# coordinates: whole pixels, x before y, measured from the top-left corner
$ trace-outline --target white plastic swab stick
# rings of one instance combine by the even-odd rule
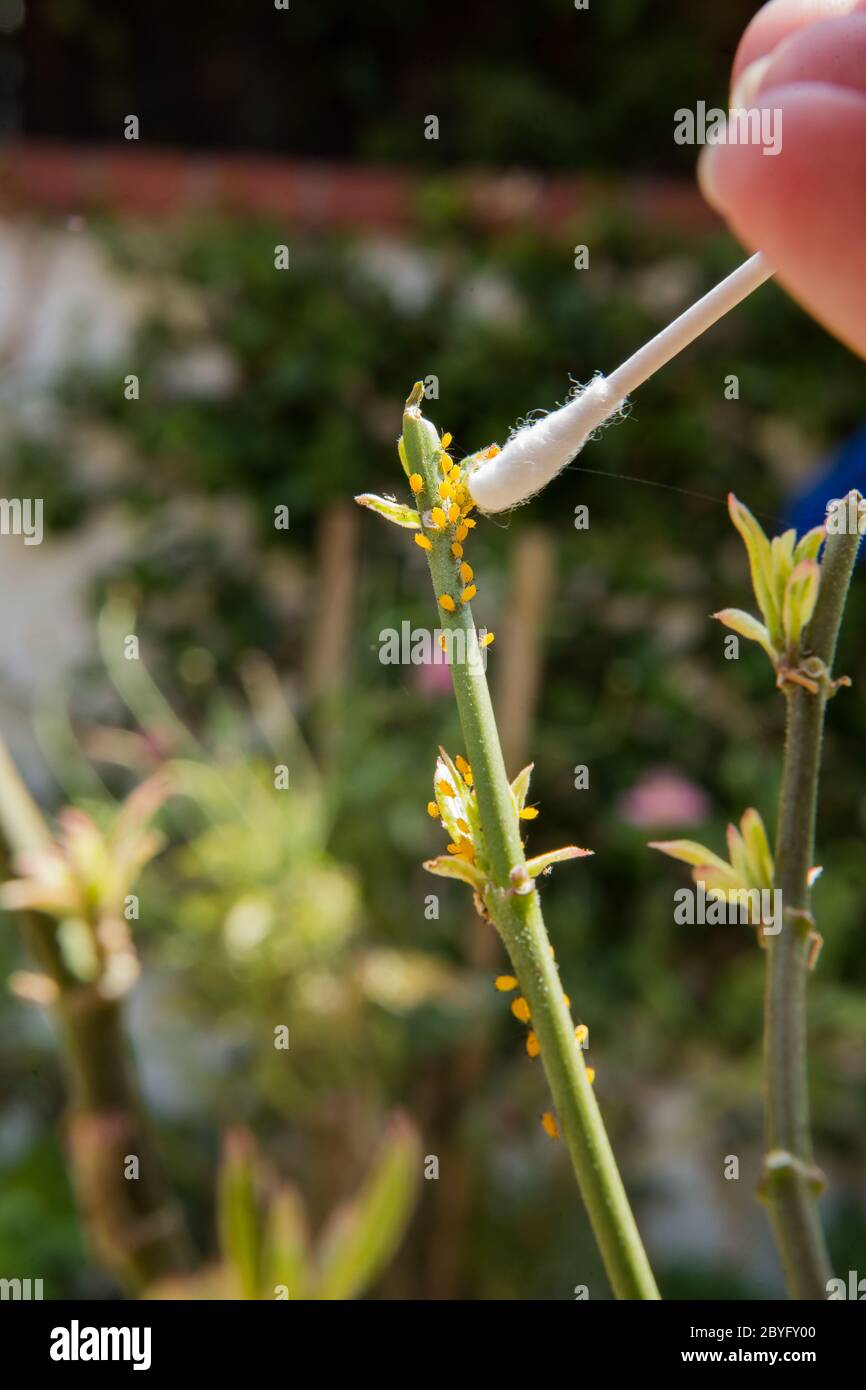
[[[592,433],[621,407],[627,396],[769,278],[773,272],[761,252],[756,253],[630,357],[607,378],[599,374],[563,407],[516,431],[496,457],[478,462],[468,477],[471,494],[481,510],[492,513],[513,507],[543,488],[576,456]]]

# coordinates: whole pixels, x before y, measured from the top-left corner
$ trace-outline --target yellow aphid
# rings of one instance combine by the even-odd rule
[[[440,447],[445,451],[451,443],[453,436],[447,431],[442,437],[440,441]]]
[[[466,835],[470,835],[470,829],[467,823],[462,818],[458,818],[456,822],[458,828]]]
[[[570,1009],[571,1000],[570,1002],[570,997],[564,994],[563,999],[566,1007]]]
[[[449,522],[454,523],[459,519],[460,512],[459,506],[453,502],[449,508],[448,516]]]
[[[455,764],[458,770],[462,774],[471,771],[470,765],[464,757],[458,754],[455,759]]]
[[[593,1085],[595,1077],[595,1069],[592,1067],[586,1067],[586,1074],[587,1080],[590,1085]]]
[[[457,541],[461,542],[465,540],[468,535],[468,528],[465,521],[459,525],[455,534]]]
[[[494,983],[497,990],[501,992],[509,992],[517,988],[518,982],[516,977],[509,975],[501,975],[496,977]]]
[[[464,780],[467,786],[472,787],[474,783],[474,778],[471,770],[467,770],[463,775],[464,776]]]
[[[474,528],[477,524],[476,520],[471,517],[466,517],[463,524],[470,529]]]
[[[446,524],[446,516],[444,511],[438,507],[434,507],[431,512],[432,524],[438,529],[444,528]]]
[[[439,819],[439,809],[435,801],[431,801],[427,803],[427,812],[432,818]]]
[[[439,496],[444,500],[450,500],[452,495],[452,487],[450,483],[447,479],[443,479],[438,488]]]
[[[532,820],[538,817],[539,812],[537,807],[525,807],[519,812],[520,819],[527,820]]]
[[[463,556],[463,547],[458,542],[454,542],[451,546],[452,555],[459,559]]]
[[[555,959],[555,952],[553,944],[549,942],[549,953],[551,957]]]
[[[417,532],[414,536],[415,543],[421,548],[426,551],[432,550],[432,544],[428,537]]]
[[[488,459],[497,456],[500,451],[500,446],[493,444],[484,451],[484,457]]]
[[[474,573],[472,567],[465,561],[459,566],[459,572],[461,580],[465,583],[469,583],[474,577]]]
[[[521,996],[512,1002],[511,1007],[511,1011],[516,1018],[523,1023],[529,1023],[531,1016],[530,1007],[525,999]]]
[[[439,638],[439,644],[443,652],[447,652],[447,645],[445,635],[444,633],[440,633]]]
[[[471,584],[462,590],[460,598],[461,603],[465,604],[471,601],[477,594],[477,587],[475,584]]]
[[[462,839],[456,844],[448,844],[447,848],[448,852],[455,856],[463,859],[470,863],[475,863],[474,848],[470,840]]]
[[[493,632],[489,632],[480,640],[480,647],[488,647],[495,641],[495,635]]]
[[[452,797],[454,794],[454,790],[450,784],[450,783],[443,779],[441,779],[435,783],[435,790],[441,795],[447,797]]]
[[[575,1042],[582,1048],[588,1044],[589,1032],[587,1025],[583,1024],[579,1024],[575,1029]]]
[[[534,1058],[539,1056],[541,1050],[539,1041],[535,1032],[531,1031],[527,1034],[526,1041],[526,1050],[530,1058]]]
[[[409,484],[412,491],[416,495],[422,491],[424,485],[422,476],[417,473],[412,473],[409,478]]]
[[[558,1124],[556,1118],[552,1112],[544,1112],[541,1117],[541,1125],[548,1136],[552,1139],[558,1139],[560,1134]]]
[[[440,459],[440,463],[444,471],[447,472],[453,467],[453,460],[446,452],[442,452]]]
[[[446,612],[454,612],[456,608],[455,602],[452,596],[448,594],[439,596],[438,603]]]

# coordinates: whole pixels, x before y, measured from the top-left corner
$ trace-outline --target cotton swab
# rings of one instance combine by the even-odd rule
[[[580,451],[592,433],[622,407],[627,396],[769,278],[774,273],[761,252],[757,252],[606,377],[600,374],[561,408],[518,430],[494,458],[481,458],[468,472],[470,494],[483,512],[499,512],[517,505],[547,485]]]

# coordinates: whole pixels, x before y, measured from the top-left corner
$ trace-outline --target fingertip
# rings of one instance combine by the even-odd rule
[[[725,217],[735,234],[750,250],[761,249],[776,268],[780,282],[815,317],[856,351],[866,356],[866,244],[860,232],[866,217],[866,94],[819,83],[802,83],[763,91],[758,107],[781,112],[782,141],[778,154],[769,156],[756,144],[721,144],[706,148],[699,162],[698,177],[706,199]]]
[[[866,12],[866,0],[770,0],[754,16],[743,33],[733,64],[731,84],[734,88],[745,70],[756,61],[769,55],[788,37],[803,28],[824,20],[833,20],[860,11]]]

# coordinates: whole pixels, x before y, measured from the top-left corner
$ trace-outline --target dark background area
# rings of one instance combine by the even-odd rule
[[[479,1],[468,6],[438,0],[293,1],[289,11],[275,11],[270,0],[195,0],[184,6],[160,0],[41,0],[27,5],[28,25],[15,43],[14,72],[21,82],[17,129],[31,136],[108,142],[118,137],[118,113],[138,113],[146,142],[205,150],[246,150],[288,156],[454,168],[468,164],[574,171],[691,172],[691,153],[671,141],[673,91],[678,105],[723,104],[736,43],[755,7],[745,0],[714,7],[675,0],[604,0],[579,13],[568,0]],[[423,140],[423,118],[432,112],[440,117],[440,141]]]

